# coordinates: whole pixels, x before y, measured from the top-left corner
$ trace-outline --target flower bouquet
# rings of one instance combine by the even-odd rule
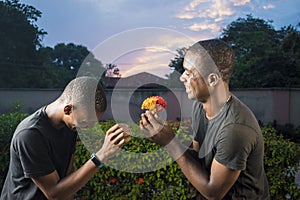
[[[144,100],[142,104],[141,109],[146,109],[155,113],[157,113],[164,110],[165,109],[166,109],[167,104],[165,100],[162,97],[158,96],[151,96]]]

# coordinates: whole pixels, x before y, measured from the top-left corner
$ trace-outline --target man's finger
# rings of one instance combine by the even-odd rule
[[[147,118],[151,125],[152,124],[154,127],[156,124],[160,124],[160,125],[162,124],[159,119],[157,114],[155,113],[149,112],[151,111],[146,111],[145,115],[146,115]]]
[[[147,138],[153,137],[152,136],[150,132],[149,128],[153,128],[148,124],[149,125],[145,126],[144,125],[140,119],[140,129]]]
[[[108,137],[109,137],[111,141],[115,139],[116,137],[120,135],[124,136],[124,132],[122,128],[119,128],[114,131],[115,132],[109,133]]]
[[[141,122],[143,123],[141,123],[144,127],[148,126],[152,126],[152,125],[149,120],[147,116],[145,116],[147,115],[143,113],[141,116]]]
[[[121,133],[117,135],[112,139],[112,143],[116,144],[117,145],[120,141],[124,140],[123,136],[124,138],[124,134],[122,131]]]
[[[120,125],[116,124],[110,128],[106,133],[107,134],[111,134],[112,133],[120,127],[118,126]]]

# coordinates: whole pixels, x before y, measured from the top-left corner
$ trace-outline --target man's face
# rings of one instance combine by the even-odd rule
[[[90,113],[85,111],[86,110],[80,110],[75,109],[77,110],[73,110],[71,118],[71,120],[67,123],[66,124],[71,130],[75,131],[79,131],[87,128],[91,128],[94,127],[95,123],[96,123],[100,120],[104,113],[103,112],[99,112],[91,114]]]
[[[196,99],[200,101],[201,102],[205,103],[208,97],[209,97],[209,93],[206,82],[204,80],[199,70],[200,69],[195,67],[196,59],[199,59],[194,54],[187,52],[187,53],[184,59],[183,66],[185,70],[183,74],[181,76],[179,81],[183,82],[186,89],[186,93],[187,93],[189,99]]]

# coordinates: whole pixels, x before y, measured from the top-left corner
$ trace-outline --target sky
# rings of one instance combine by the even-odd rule
[[[52,47],[59,43],[72,43],[85,46],[99,59],[105,64],[110,63],[116,64],[119,68],[123,77],[129,76],[137,72],[146,71],[164,77],[166,73],[170,73],[168,66],[169,62],[176,54],[176,49],[186,47],[196,41],[218,37],[223,29],[233,21],[240,17],[246,17],[247,14],[251,14],[255,17],[273,21],[273,25],[277,30],[281,27],[291,25],[296,26],[300,21],[300,0],[51,0],[47,1],[35,0],[21,0],[20,2],[33,6],[42,12],[42,17],[38,20],[37,25],[48,33],[43,40],[43,45]]]

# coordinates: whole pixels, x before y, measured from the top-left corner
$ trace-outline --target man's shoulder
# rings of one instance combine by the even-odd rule
[[[249,119],[256,120],[256,118],[253,113],[251,109],[244,103],[241,100],[234,96],[232,96],[232,102],[229,109],[230,112],[227,112],[230,114],[237,118],[237,119],[245,117]]]
[[[26,140],[32,138],[28,136],[34,136],[39,133],[39,127],[41,123],[43,120],[42,108],[41,108],[20,122],[16,129],[14,133],[13,139],[18,138],[23,139],[21,140]]]
[[[257,119],[251,109],[245,104],[236,97],[234,96],[233,95],[231,103],[228,108],[228,110],[226,113],[225,121],[224,123],[224,127],[227,127],[228,125],[233,126],[237,125],[242,126],[246,126],[256,131],[254,132],[260,132],[260,128]]]

